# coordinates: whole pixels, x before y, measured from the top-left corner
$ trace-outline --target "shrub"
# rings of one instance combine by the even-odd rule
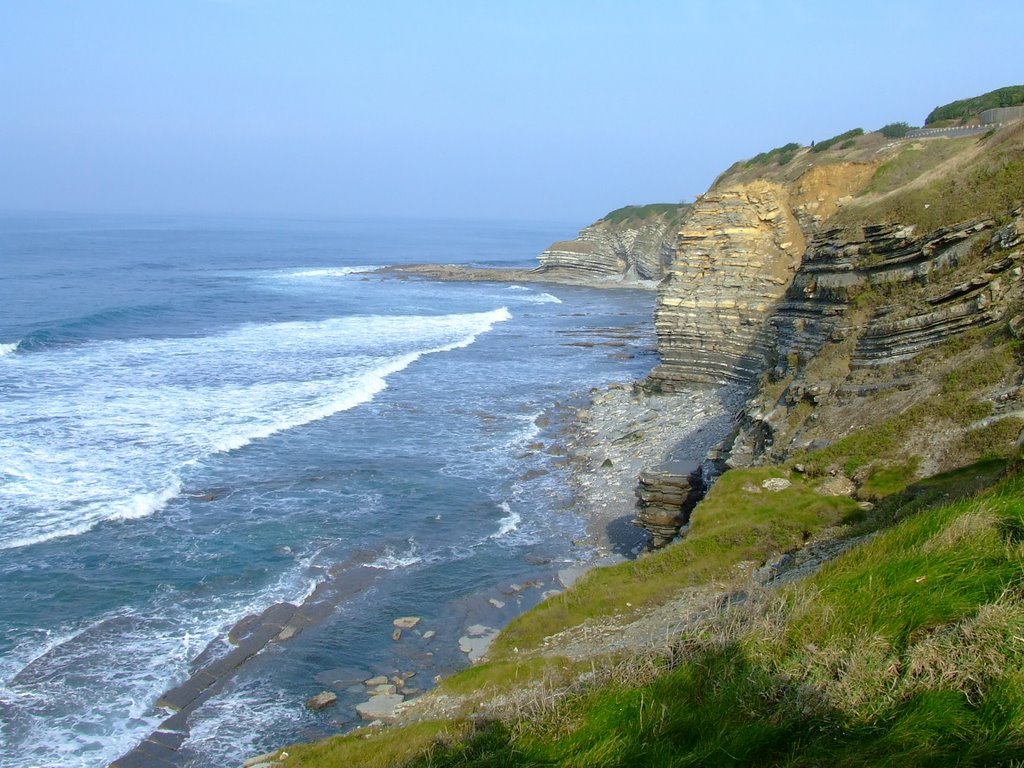
[[[793,141],[782,146],[774,148],[766,152],[759,153],[745,163],[745,167],[749,168],[754,165],[768,165],[773,162],[775,162],[780,165],[784,165],[791,161],[800,148],[800,144]]]
[[[604,216],[602,220],[614,224],[619,224],[630,221],[642,221],[652,217],[665,214],[670,215],[675,215],[683,212],[690,205],[683,203],[658,203],[660,204],[636,205],[628,205],[610,212]]]
[[[844,148],[852,145],[851,140],[864,134],[863,128],[855,128],[833,137],[812,145],[811,150],[814,152],[823,152],[840,143],[844,143]]]
[[[1024,104],[1024,85],[1019,85],[1001,88],[972,98],[959,100],[933,109],[925,120],[925,125],[944,120],[972,117],[988,109],[1013,106]]]
[[[881,133],[887,138],[893,139],[905,137],[911,128],[907,122],[895,122],[884,126],[878,131]]]

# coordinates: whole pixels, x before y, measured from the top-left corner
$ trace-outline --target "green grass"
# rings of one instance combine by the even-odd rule
[[[588,620],[618,615],[628,615],[657,602],[682,587],[707,583],[716,579],[730,577],[734,566],[741,561],[761,561],[803,542],[804,535],[833,524],[857,507],[851,499],[819,495],[813,481],[794,475],[791,488],[776,492],[763,490],[760,485],[766,478],[784,476],[784,470],[762,469],[731,470],[722,476],[699,506],[685,539],[648,557],[588,572],[568,591],[550,599],[510,623],[492,646],[491,657],[500,660],[514,657],[516,647],[522,651],[538,646],[545,637]]]
[[[849,206],[842,209],[830,220],[831,225],[840,228],[858,227],[864,222],[878,223],[893,222],[915,226],[920,234],[979,218],[994,218],[998,220],[1024,201],[1024,127],[1017,126],[990,137],[971,138],[967,140],[986,144],[985,150],[977,158],[931,182],[911,189],[905,189],[878,201],[861,206]],[[917,163],[904,151],[891,172],[894,178],[886,179],[885,174],[875,182],[879,191],[898,188],[899,180],[917,171]],[[940,150],[923,150],[941,155]]]
[[[1013,356],[1007,344],[994,349],[982,357],[956,367],[945,376],[942,382],[942,392],[947,395],[974,392],[993,386],[1002,380],[1010,371],[1014,364]]]
[[[456,723],[444,731],[438,723],[425,723],[366,737],[351,736],[322,743],[332,747],[299,747],[285,765],[384,765],[379,756],[390,749],[399,752],[398,765],[424,767],[648,766],[652,768],[688,766],[885,767],[1019,765],[1024,755],[1024,478],[1017,469],[985,491],[947,500],[937,496],[804,581],[768,592],[687,628],[659,673],[638,684],[614,684],[582,689],[532,718]],[[935,488],[990,483],[1000,474],[988,463],[934,481]],[[362,753],[343,752],[340,745],[356,742]],[[903,494],[901,504],[915,504],[911,494]]]
[[[858,491],[858,496],[863,499],[876,501],[902,491],[916,479],[919,460],[915,458],[905,461],[871,467],[871,471]]]
[[[982,457],[1007,453],[1024,430],[1024,420],[1016,417],[1007,417],[967,432],[960,444],[959,449],[962,455]]]
[[[413,760],[420,760],[449,740],[457,741],[472,734],[465,722],[425,721],[398,729],[348,735],[302,744],[296,744],[283,749],[289,756],[284,762],[290,768],[297,766],[351,768],[357,765],[361,768],[386,768],[407,764]]]
[[[899,414],[877,425],[854,432],[819,450],[794,456],[794,463],[801,463],[811,476],[820,476],[838,468],[850,477],[862,469],[877,464],[869,473],[862,491],[865,498],[878,498],[896,492],[914,477],[911,468],[917,459],[905,453],[906,438],[916,430],[937,428],[943,421],[961,429],[993,414],[993,403],[982,396],[994,386],[1008,378],[1015,369],[1014,351],[1001,335],[989,333],[979,352],[973,359],[953,368],[939,383],[939,392],[914,404]],[[1011,450],[1019,430],[1016,418],[998,420],[982,431],[969,432],[962,446],[964,461],[972,461],[991,453],[1004,454]]]
[[[976,141],[975,137],[953,139],[924,141],[904,146],[896,156],[880,165],[861,195],[871,193],[883,194],[903,186],[962,151]]]
[[[641,222],[649,218],[662,215],[678,216],[685,212],[690,206],[684,203],[669,203],[665,204],[630,205],[611,211],[600,220],[615,224],[620,224],[632,222]]]

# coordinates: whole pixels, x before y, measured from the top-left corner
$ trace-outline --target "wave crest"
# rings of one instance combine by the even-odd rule
[[[188,468],[214,455],[240,449],[254,441],[309,424],[369,402],[387,386],[387,379],[427,355],[463,348],[513,315],[503,307],[487,312],[433,316],[360,316],[320,321],[249,325],[215,335],[191,339],[148,339],[88,343],[71,350],[38,350],[16,369],[15,383],[26,395],[10,405],[9,424],[0,436],[0,459],[6,476],[0,494],[0,550],[86,533],[103,521],[140,519],[159,511],[181,493]]]

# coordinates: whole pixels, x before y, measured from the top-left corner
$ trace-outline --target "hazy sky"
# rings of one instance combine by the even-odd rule
[[[588,222],[623,204],[692,199],[733,161],[790,141],[809,143],[860,125],[869,130],[898,119],[917,124],[938,104],[1024,81],[1019,32],[1024,28],[1024,2],[853,1],[586,2],[582,1],[331,2],[320,0],[0,0],[0,209],[77,211],[496,218]]]

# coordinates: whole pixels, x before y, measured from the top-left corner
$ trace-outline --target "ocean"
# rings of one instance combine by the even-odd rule
[[[457,640],[471,622],[496,626],[540,599],[558,568],[591,554],[575,544],[586,524],[571,506],[565,462],[555,447],[568,408],[595,386],[638,378],[652,366],[651,293],[534,284],[438,283],[374,272],[373,268],[416,261],[529,267],[542,247],[573,232],[571,225],[409,221],[283,221],[0,215],[0,766],[104,766],[136,746],[171,714],[155,701],[206,661],[229,653],[228,632],[241,620],[281,601],[300,603],[328,581],[340,585],[328,611],[287,642],[269,643],[195,710],[177,760],[184,766],[224,766],[288,742],[322,736],[357,724],[353,705],[366,698],[352,681],[364,674],[413,672],[417,688],[467,663]],[[324,689],[339,693],[338,705],[315,713],[304,699]],[[422,621],[396,641],[392,637],[394,617],[413,615]],[[344,586],[352,562],[365,575]]]

